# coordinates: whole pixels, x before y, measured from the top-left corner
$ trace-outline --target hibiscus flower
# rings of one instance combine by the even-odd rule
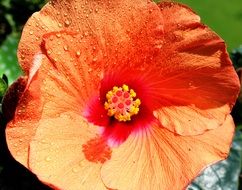
[[[179,190],[185,188],[199,173],[204,167],[227,157],[234,132],[234,123],[229,113],[237,97],[239,89],[239,82],[230,60],[223,40],[206,26],[200,23],[200,18],[188,7],[175,3],[163,2],[158,5],[148,0],[116,0],[110,1],[52,0],[42,10],[31,17],[24,28],[18,51],[19,61],[28,78],[26,84],[17,106],[14,117],[7,125],[6,134],[9,149],[15,159],[37,175],[42,182],[56,189],[99,189],[137,190],[146,189]]]

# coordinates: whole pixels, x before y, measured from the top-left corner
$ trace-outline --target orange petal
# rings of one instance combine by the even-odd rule
[[[58,75],[63,76],[62,80],[68,81],[70,87],[75,89],[84,98],[92,97],[94,95],[98,94],[97,90],[100,83],[100,79],[104,64],[102,51],[100,49],[101,46],[98,40],[93,37],[87,37],[80,34],[76,34],[64,32],[53,32],[47,34],[43,36],[44,44],[44,52],[48,57],[52,63],[53,72],[58,72]],[[52,79],[55,80],[61,80],[59,79]],[[54,73],[49,73],[52,75]]]
[[[162,16],[158,7],[154,2],[143,0],[129,1],[131,0],[98,1],[87,1],[81,0],[77,1],[71,0],[67,1],[55,0],[48,3],[41,11],[34,14],[29,20],[24,28],[18,51],[18,55],[20,63],[24,71],[28,73],[31,67],[34,55],[41,50],[42,36],[47,33],[59,31],[69,31],[78,33],[84,36],[94,36],[101,40],[105,52],[109,59],[110,69],[118,60],[129,65],[136,64],[136,66],[143,67],[143,64],[149,65],[152,59],[153,47],[159,46],[160,40],[159,38],[162,33]],[[133,61],[129,61],[131,57]]]
[[[41,81],[41,97],[44,103],[44,107],[42,111],[42,118],[54,118],[60,116],[58,115],[64,112],[71,111],[78,113],[81,113],[83,108],[86,104],[86,100],[88,97],[88,88],[82,86],[82,83],[79,84],[79,87],[77,86],[79,81],[73,84],[74,80],[70,77],[79,77],[77,76],[69,76],[64,73],[57,67],[44,55],[42,55],[41,66],[39,70],[38,76],[38,80]]]
[[[46,54],[39,52],[34,56],[35,64],[37,66],[37,70],[34,68],[33,72],[30,72],[28,87],[24,94],[22,99],[19,104],[13,120],[8,125],[6,131],[6,137],[10,151],[17,161],[18,161],[27,167],[27,160],[29,144],[32,138],[33,137],[40,118],[53,118],[57,117],[62,113],[70,110],[75,112],[81,114],[86,104],[87,99],[92,95],[92,91],[95,89],[97,93],[97,87],[93,84],[99,84],[99,80],[95,80],[96,83],[92,82],[95,77],[90,75],[95,72],[89,73],[90,66],[85,64],[93,61],[87,60],[90,56],[87,45],[95,45],[87,39],[77,47],[83,47],[82,50],[83,55],[79,56],[79,60],[76,59],[72,60],[73,56],[76,58],[72,53],[76,55],[76,51],[72,51],[65,53],[64,45],[59,48],[52,49],[52,46],[57,47],[60,40],[63,43],[69,40],[73,40],[73,36],[63,33],[62,37],[56,37],[61,33],[49,34],[45,36]],[[76,44],[75,43],[69,44],[68,48],[74,48]],[[60,60],[58,65],[54,60],[56,57]],[[47,51],[51,51],[54,58],[49,55]],[[56,39],[52,42],[50,38],[55,38]],[[58,54],[60,49],[62,56]],[[85,45],[85,53],[83,53],[84,49],[83,49]],[[57,42],[56,38],[60,38]],[[91,46],[89,49],[94,49]],[[80,65],[78,61],[82,63]],[[49,58],[46,57],[48,54]]]
[[[7,124],[6,133],[6,138],[9,150],[15,159],[22,164],[27,167],[29,144],[32,139],[35,132],[38,124],[38,120],[40,119],[42,107],[42,102],[40,96],[40,82],[34,79],[29,88],[25,90],[19,102],[15,112],[14,118]]]
[[[6,130],[6,137],[9,149],[14,158],[25,166],[27,166],[27,160],[28,154],[29,144],[31,140],[35,134],[36,128],[38,127],[40,118],[52,118],[59,117],[59,114],[70,110],[77,113],[81,114],[83,108],[86,104],[86,100],[84,94],[72,84],[64,74],[59,72],[44,54],[37,54],[37,56],[41,56],[40,59],[41,65],[38,71],[30,83],[29,86],[24,93],[20,101],[16,110],[15,115],[12,121],[8,123]]]
[[[108,187],[121,190],[134,189],[139,189],[170,190],[180,190],[185,188],[199,173],[205,167],[210,164],[214,163],[227,157],[234,132],[234,124],[231,116],[228,116],[224,124],[219,128],[207,132],[201,135],[193,136],[179,136],[161,127],[153,126],[147,131],[135,136],[131,136],[119,147],[113,149],[112,159],[104,164],[101,171],[101,175],[104,182]]]
[[[100,154],[100,150],[96,146],[92,147],[94,141],[89,143],[91,139],[96,139],[98,136],[97,128],[88,124],[82,117],[74,113],[69,112],[61,114],[58,118],[41,120],[35,136],[30,145],[29,167],[38,177],[43,182],[60,189],[72,190],[81,189],[97,189],[99,190],[106,189],[101,180],[100,175],[100,170],[101,164],[105,159],[109,159],[110,155],[107,157],[106,148],[104,154]],[[101,159],[100,155],[105,156]],[[91,157],[91,153],[93,158],[89,161]],[[89,152],[87,149],[88,146]]]
[[[230,113],[232,105],[234,104],[238,94],[239,86],[238,78],[233,68],[224,44],[224,41],[207,27],[200,23],[200,18],[188,8],[182,5],[175,3],[170,3],[166,2],[160,4],[161,12],[164,18],[164,44],[161,48],[160,54],[154,59],[156,63],[153,66],[161,73],[159,79],[156,83],[152,84],[153,92],[156,96],[156,101],[160,108],[156,112],[156,116],[160,119],[163,126],[172,131],[182,135],[193,135],[202,134],[204,131],[218,127],[224,122],[226,115]]]

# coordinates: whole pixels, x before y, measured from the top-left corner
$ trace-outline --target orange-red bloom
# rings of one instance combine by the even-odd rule
[[[164,2],[158,5],[148,0],[115,0],[111,1],[101,0],[84,1],[68,0],[52,0],[39,12],[34,14],[25,26],[18,51],[19,61],[28,78],[27,86],[18,104],[14,118],[7,126],[6,133],[8,146],[15,159],[35,173],[41,181],[58,189],[104,189],[135,190],[146,189],[179,190],[185,188],[190,182],[204,167],[227,157],[234,131],[234,126],[230,112],[239,92],[239,82],[227,53],[223,40],[207,27],[200,23],[200,18],[188,8],[180,4]]]

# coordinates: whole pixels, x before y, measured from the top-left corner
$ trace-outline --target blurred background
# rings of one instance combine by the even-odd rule
[[[17,47],[20,37],[22,29],[24,24],[33,12],[40,10],[47,0],[1,0],[0,3],[0,102],[8,86],[22,74],[21,70],[18,65],[16,54]],[[177,1],[188,5],[201,16],[203,22],[211,28],[223,38],[226,42],[229,53],[240,78],[242,78],[242,11],[242,0],[232,0],[228,2],[227,0],[177,0]],[[198,177],[194,181],[188,188],[190,190],[242,190],[242,174],[241,170],[242,154],[242,96],[240,96],[232,112],[237,128],[230,154],[227,160],[218,163],[209,167]],[[9,167],[0,157],[0,190],[5,189],[16,189],[17,185],[11,185],[11,180],[14,184],[14,176],[9,175],[8,168]],[[37,179],[29,177],[22,177],[30,174],[26,174],[26,170],[22,173],[18,174],[17,178],[21,178],[16,180],[26,184],[27,189],[37,189],[30,180],[36,180]]]

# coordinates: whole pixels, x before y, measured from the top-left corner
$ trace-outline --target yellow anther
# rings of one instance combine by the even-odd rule
[[[122,87],[124,91],[129,91],[129,87],[128,86],[124,84]]]
[[[138,99],[133,99],[137,96],[135,92],[132,88],[131,90],[128,85],[125,84],[120,87],[114,86],[106,95],[107,100],[104,104],[104,107],[107,111],[107,115],[111,117],[113,117],[119,121],[130,121],[133,115],[137,115],[139,111],[139,107],[141,104],[141,100],[137,98]]]
[[[133,106],[130,107],[130,112],[133,113],[134,113],[135,109],[135,107]]]
[[[137,108],[141,103],[140,99],[136,99],[134,102],[134,104]]]
[[[113,94],[110,90],[106,95],[106,98],[109,99],[113,96]]]
[[[114,86],[113,89],[114,92],[117,92],[119,88],[116,86]],[[109,92],[110,92],[110,91],[109,90]]]
[[[134,114],[137,114],[139,112],[139,108],[135,108],[134,110]]]
[[[130,91],[130,96],[132,97],[136,97],[136,94],[132,88]]]
[[[106,102],[104,104],[105,109],[108,110],[109,108],[109,104],[110,103]]]
[[[113,109],[109,109],[108,111],[108,115],[111,116],[113,116],[115,112],[115,110]]]

